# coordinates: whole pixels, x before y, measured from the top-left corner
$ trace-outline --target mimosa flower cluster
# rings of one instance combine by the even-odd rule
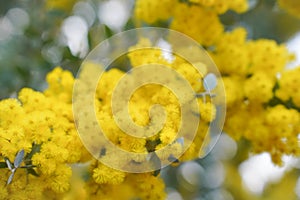
[[[293,59],[293,55],[289,53],[285,45],[268,39],[248,40],[245,28],[236,28],[230,31],[226,31],[218,16],[230,10],[240,13],[247,11],[248,7],[247,0],[224,1],[220,0],[137,0],[134,9],[134,19],[137,27],[144,23],[152,24],[163,21],[167,22],[169,28],[179,31],[191,37],[206,48],[222,74],[222,80],[225,86],[227,113],[224,131],[236,140],[245,139],[251,144],[251,153],[269,152],[275,164],[281,165],[283,155],[291,155],[296,157],[300,155],[299,141],[300,125],[300,66],[293,69],[286,69],[286,65]],[[136,174],[124,172],[108,167],[93,157],[86,149],[78,136],[76,128],[90,132],[94,129],[88,126],[82,127],[73,116],[72,107],[73,86],[76,80],[71,73],[58,67],[47,75],[48,88],[43,93],[26,87],[18,92],[17,98],[3,99],[0,103],[0,181],[0,199],[72,199],[79,198],[84,199],[166,199],[165,186],[158,171]],[[138,153],[153,152],[169,145],[173,153],[183,153],[174,164],[198,158],[203,143],[210,124],[216,117],[216,107],[209,98],[198,98],[199,109],[194,111],[201,119],[196,136],[184,153],[185,142],[180,141],[176,136],[180,121],[180,105],[175,94],[165,87],[153,84],[141,87],[133,95],[129,104],[129,112],[134,122],[142,127],[150,122],[148,112],[151,105],[160,104],[165,107],[167,114],[166,124],[160,132],[149,138],[136,138],[126,134],[115,124],[111,109],[112,91],[125,72],[114,67],[103,74],[93,100],[95,100],[97,121],[102,127],[111,142],[126,151]],[[172,61],[164,58],[161,51],[154,49],[141,49],[137,48],[152,45],[146,38],[131,48],[128,57],[132,67],[136,68],[144,64],[158,63],[177,71],[188,81],[196,93],[204,93],[203,79],[207,72],[206,66],[202,63],[189,63],[175,55]],[[291,0],[279,0],[279,5],[298,17],[300,12],[299,4]],[[48,8],[64,9],[69,10],[75,1],[71,0],[65,4],[57,1],[47,1]],[[99,154],[103,159],[109,159],[118,162],[122,159],[103,148]],[[80,77],[91,81],[90,76],[97,67],[88,62],[87,71],[82,71]],[[90,82],[84,82],[80,85],[82,93],[89,92]],[[73,170],[82,167],[84,176],[80,178]],[[91,99],[83,99],[82,109],[90,104]],[[169,152],[162,152],[159,156],[166,158],[172,158]],[[195,53],[196,49],[183,49],[184,52]],[[194,69],[197,64],[202,69],[200,74]],[[142,158],[136,157],[132,162],[139,163]],[[24,152],[24,156],[17,158],[20,152]]]
[[[0,121],[1,133],[0,137],[1,159],[13,161],[20,150],[24,150],[25,156],[21,164],[24,168],[18,169],[12,181],[1,189],[1,199],[44,198],[59,198],[65,195],[71,189],[70,184],[72,173],[71,166],[78,163],[92,162],[87,172],[90,176],[86,183],[83,194],[93,198],[111,199],[117,184],[119,189],[124,187],[124,195],[134,198],[151,199],[165,199],[164,185],[158,173],[130,174],[107,167],[90,156],[81,143],[76,131],[72,110],[72,91],[74,83],[74,79],[71,73],[56,67],[47,77],[49,87],[44,92],[40,92],[25,88],[20,91],[17,99],[7,99],[0,102]],[[215,118],[216,110],[209,98],[205,99],[199,98],[200,110],[193,110],[202,119],[196,137],[187,150],[183,151],[186,141],[178,141],[176,137],[180,122],[180,105],[177,101],[177,97],[168,89],[160,85],[147,85],[138,89],[132,97],[129,105],[130,115],[136,124],[143,126],[149,124],[148,110],[151,105],[158,104],[165,106],[168,117],[162,130],[151,138],[135,138],[123,132],[115,123],[111,110],[111,96],[115,85],[125,73],[118,69],[111,69],[104,73],[99,82],[99,88],[96,92],[95,98],[98,121],[111,141],[127,151],[144,153],[161,149],[166,145],[170,145],[171,152],[162,152],[159,156],[166,159],[173,154],[184,154],[177,162],[193,159],[198,157],[205,136],[209,128],[209,123]],[[160,63],[174,69],[189,81],[196,93],[204,92],[203,78],[207,70],[203,63],[194,63],[201,66],[201,75],[196,71],[191,64],[176,56],[172,62],[166,60],[159,49],[139,49],[132,51],[129,55],[133,67],[137,67],[142,63]],[[7,182],[10,171],[4,166],[1,170],[5,176],[0,176],[3,183]],[[89,77],[93,69],[92,65],[81,72],[80,77]],[[104,149],[103,156],[109,159],[120,159]],[[83,83],[81,93],[89,92],[89,83]],[[142,46],[144,42],[150,43],[146,40],[142,40],[137,46]],[[31,164],[30,170],[24,167],[28,164]],[[141,158],[137,157],[134,161],[139,162]],[[89,100],[81,106],[86,106]],[[42,180],[46,184],[39,184]],[[128,194],[128,190],[135,191]],[[89,127],[84,127],[87,132]],[[22,187],[22,192],[17,191]],[[152,192],[148,193],[151,187]]]
[[[226,95],[227,113],[224,131],[237,140],[245,138],[251,142],[252,146],[252,152],[258,153],[267,152],[271,154],[273,161],[277,164],[282,164],[281,157],[284,155],[290,155],[299,156],[300,150],[298,141],[299,129],[299,112],[300,108],[299,103],[299,80],[295,77],[299,77],[299,67],[292,70],[287,70],[286,65],[295,58],[287,49],[284,44],[278,44],[274,41],[269,39],[261,39],[255,40],[247,39],[247,32],[243,27],[238,27],[230,31],[226,31],[219,18],[219,14],[232,10],[236,12],[243,12],[247,10],[247,0],[225,1],[211,0],[171,1],[165,0],[162,5],[159,1],[138,0],[136,4],[135,15],[136,20],[141,23],[152,23],[161,20],[169,20],[169,27],[184,33],[196,40],[202,45],[208,49],[210,55],[213,59],[221,72],[226,91]],[[299,12],[299,7],[295,1],[284,1],[279,1],[279,5],[294,13]]]
[[[5,186],[10,172],[5,168],[0,169],[1,173],[1,191],[0,195],[1,199],[41,199],[43,196],[48,198],[52,197],[55,198],[57,194],[63,193],[69,190],[70,185],[69,180],[72,174],[70,164],[80,162],[85,151],[78,136],[75,128],[71,106],[71,94],[74,80],[71,73],[57,68],[46,77],[50,87],[43,93],[27,88],[22,89],[19,93],[17,99],[7,99],[0,102],[0,156],[1,160],[7,159],[12,162],[15,158],[16,154],[21,150],[25,150],[25,156],[21,166],[28,164],[32,166],[29,171],[27,168],[17,170],[10,184]]]

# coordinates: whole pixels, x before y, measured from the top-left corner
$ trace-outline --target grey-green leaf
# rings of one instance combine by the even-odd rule
[[[14,172],[13,170],[7,181],[7,185],[11,183],[13,179],[14,175],[15,170]]]
[[[41,144],[34,144],[36,143],[32,144],[32,148],[31,152],[26,155],[25,160],[31,160],[32,156],[36,153],[40,152]]]
[[[22,150],[20,150],[15,158],[14,163],[14,167],[17,168],[19,167],[23,160],[25,152],[23,148]]]
[[[217,78],[215,74],[211,73],[207,74],[204,78],[203,83],[204,81],[204,87],[207,92],[209,92],[214,89],[217,85]]]
[[[155,152],[151,152],[150,154],[150,158],[149,162],[151,163],[155,170],[154,173],[153,171],[154,176],[158,176],[160,172],[161,168],[161,161],[160,159]]]
[[[12,165],[9,159],[8,158],[4,158],[7,166],[9,170],[12,170]]]

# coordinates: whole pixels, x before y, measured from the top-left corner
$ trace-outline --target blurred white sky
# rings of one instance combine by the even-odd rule
[[[293,68],[299,66],[300,66],[300,32],[293,37],[287,42],[287,47],[291,53],[292,52],[295,53],[296,57],[296,60],[288,65],[287,68]]]
[[[261,194],[268,183],[273,183],[279,181],[283,176],[285,172],[297,166],[298,160],[292,157],[286,156],[283,157],[284,165],[283,167],[275,166],[272,162],[269,153],[261,153],[263,154],[256,155],[251,157],[240,165],[239,170],[243,180],[244,185],[252,192],[256,194]]]

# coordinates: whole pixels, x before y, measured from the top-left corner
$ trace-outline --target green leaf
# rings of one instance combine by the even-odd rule
[[[6,162],[0,162],[0,168],[7,168],[7,166]]]
[[[29,174],[30,174],[37,177],[40,175],[38,174],[37,173],[34,169],[30,168],[27,168],[28,175]]]
[[[128,20],[124,28],[124,30],[130,30],[135,28],[135,25],[133,19],[132,18]]]
[[[148,152],[154,152],[157,145],[161,144],[161,143],[160,139],[155,139],[157,140],[148,140],[146,141],[146,145],[145,145]]]
[[[108,38],[112,36],[113,34],[114,36],[114,32],[106,25],[104,25],[105,33],[107,37]]]
[[[36,143],[32,144],[32,149],[30,153],[25,156],[25,160],[31,160],[32,156],[36,153],[40,152],[41,144],[34,144]]]

